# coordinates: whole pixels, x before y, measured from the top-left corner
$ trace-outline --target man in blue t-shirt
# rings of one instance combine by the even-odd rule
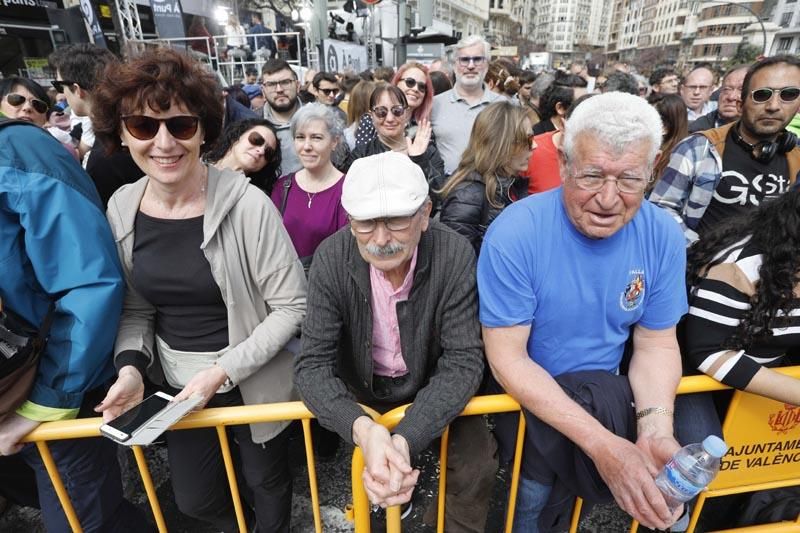
[[[681,361],[674,327],[687,309],[684,281],[685,261],[684,240],[676,222],[643,199],[661,141],[661,122],[656,111],[638,96],[610,92],[584,101],[571,117],[559,152],[563,187],[531,197],[508,207],[488,229],[479,258],[478,275],[480,314],[487,357],[497,381],[523,406],[529,419],[552,431],[552,439],[563,439],[569,446],[553,445],[543,432],[528,431],[514,531],[536,532],[551,527],[542,511],[553,504],[555,489],[567,485],[582,496],[582,468],[560,471],[558,464],[575,465],[572,459],[561,462],[568,447],[583,459],[598,482],[594,486],[606,485],[619,505],[638,521],[650,527],[665,528],[675,521],[653,479],[679,445],[672,436],[675,392],[681,375]],[[617,377],[625,346],[632,332],[633,350],[628,377]],[[615,387],[600,386],[594,402],[584,392],[608,379]],[[566,383],[579,384],[573,390]]]

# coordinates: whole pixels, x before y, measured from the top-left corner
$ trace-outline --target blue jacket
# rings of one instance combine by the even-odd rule
[[[85,392],[97,387],[114,375],[111,355],[121,310],[124,288],[119,261],[111,232],[92,181],[67,151],[43,129],[26,125],[7,125],[0,128],[0,297],[3,303],[33,324],[41,324],[52,300],[55,306],[48,344],[41,358],[35,383],[27,401],[17,412],[23,416],[40,421],[74,418],[77,414]]]

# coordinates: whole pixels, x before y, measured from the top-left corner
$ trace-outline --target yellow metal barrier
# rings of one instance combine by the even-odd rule
[[[361,476],[364,468],[363,456],[357,447],[354,452],[352,466],[352,482],[354,498],[353,507],[356,533],[366,533],[370,531],[369,510],[370,505],[364,489]],[[694,509],[688,533],[693,532],[706,498],[800,484],[800,477],[755,485],[748,485],[744,482],[735,487],[711,491],[714,485],[701,494]],[[520,405],[508,395],[477,396],[471,400],[459,416],[465,416],[520,411]],[[524,418],[520,412],[520,422],[515,451],[506,517],[505,533],[511,533],[513,526],[513,520],[524,439],[525,423]],[[681,379],[676,394],[685,394],[723,390],[730,388],[707,376],[689,376]],[[444,533],[444,512],[448,430],[442,436],[440,451],[440,475],[439,486],[437,532]],[[796,521],[731,530],[745,532],[749,531],[786,532],[800,533],[800,515]],[[389,429],[393,428],[400,422],[408,406],[402,406],[381,416],[375,420]],[[399,507],[387,509],[387,533],[399,533],[401,529]],[[571,533],[577,532],[583,500],[577,498],[573,512],[570,529]],[[800,366],[777,369],[777,371],[800,379]],[[639,525],[633,521],[630,532],[635,533]],[[726,416],[724,430],[732,423]]]
[[[322,527],[316,474],[309,420],[315,417],[301,402],[282,403],[206,409],[191,414],[172,427],[170,431],[213,427],[217,430],[234,506],[240,531],[247,531],[225,426],[255,423],[302,420],[315,531],[322,533]],[[23,441],[35,443],[40,453],[71,528],[76,532],[83,531],[47,445],[48,441],[94,437],[99,437],[100,418],[93,418],[45,423],[29,434]],[[167,529],[154,486],[142,449],[133,445],[133,452],[159,532],[165,533]],[[378,414],[368,410],[373,417]]]

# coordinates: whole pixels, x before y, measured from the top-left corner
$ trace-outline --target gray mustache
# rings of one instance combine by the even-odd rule
[[[403,245],[398,243],[390,243],[384,246],[381,246],[370,244],[366,246],[366,251],[370,254],[376,256],[382,257],[391,256],[403,251],[405,249]]]

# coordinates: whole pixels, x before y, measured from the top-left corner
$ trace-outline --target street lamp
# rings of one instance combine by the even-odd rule
[[[696,3],[701,5],[708,4],[726,5],[739,7],[748,11],[751,15],[755,17],[761,28],[763,43],[763,55],[767,57],[767,36],[764,24],[760,16],[754,12],[751,8],[744,4],[718,0],[702,0]]]

